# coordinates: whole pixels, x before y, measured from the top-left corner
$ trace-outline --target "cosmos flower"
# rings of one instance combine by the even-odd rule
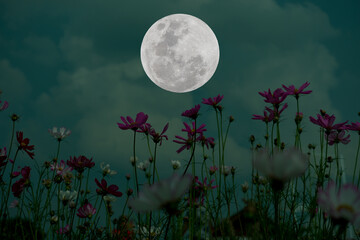
[[[64,191],[60,190],[59,194],[59,198],[62,202],[64,206],[68,204],[71,201],[76,199],[78,195],[77,191],[70,192],[69,190]]]
[[[110,166],[111,165],[107,164],[105,166],[103,161],[100,165],[100,167],[102,170],[103,177],[108,176],[106,175],[112,176],[116,174],[118,173],[114,170],[112,170],[111,171]]]
[[[180,161],[176,160],[171,160],[171,163],[174,170],[178,169],[182,166],[181,165]]]
[[[89,159],[82,155],[78,156],[80,157],[70,157],[70,160],[67,160],[67,164],[70,168],[71,167],[77,171],[77,172],[82,173],[85,169],[86,168],[90,168],[94,167],[95,163],[91,161],[93,160],[91,159],[93,158]]]
[[[281,89],[282,88],[278,88],[272,93],[270,89],[266,92],[267,91],[261,92],[258,93],[265,98],[265,102],[273,104],[276,108],[286,99],[287,95],[288,94]]]
[[[270,113],[268,116],[268,113],[265,109],[263,117],[262,115],[258,115],[254,114],[252,118],[254,120],[260,120],[266,123],[267,123],[271,122],[274,118],[274,116],[273,112],[268,112]]]
[[[181,114],[181,116],[187,117],[194,120],[200,115],[198,113],[200,109],[200,105],[198,104],[199,105],[195,105],[195,107],[185,111]]]
[[[242,192],[245,193],[248,191],[249,187],[249,186],[248,182],[243,182],[245,183],[241,184]]]
[[[335,116],[333,115],[329,116],[328,114],[324,114],[324,116],[317,114],[317,119],[314,119],[316,118],[310,116],[309,118],[311,122],[325,129],[326,129],[326,133],[327,135],[330,134],[331,130],[338,130],[345,129],[346,127],[346,125],[345,125],[348,121],[342,123],[336,124],[334,124],[335,118]]]
[[[48,129],[48,130],[50,134],[51,135],[59,141],[60,141],[67,137],[71,134],[71,131],[70,130],[66,130],[66,128],[62,127],[58,130],[58,128],[56,127],[51,128],[53,129]]]
[[[150,162],[146,160],[147,161],[141,162],[137,165],[137,168],[141,170],[146,171],[150,164]]]
[[[21,172],[22,178],[14,183],[12,186],[12,191],[14,196],[18,198],[20,198],[21,193],[23,192],[24,188],[30,185],[30,173],[31,169],[29,166],[25,166],[25,167],[21,169]],[[14,176],[18,176],[20,174],[17,172],[13,172]]]
[[[130,160],[131,164],[134,166],[137,161],[138,163],[138,157],[134,156],[136,157],[132,156],[131,155]]]
[[[215,109],[217,106],[223,98],[225,96],[223,95],[218,94],[218,96],[211,98],[211,97],[207,99],[203,98],[202,103],[208,105],[213,106]]]
[[[95,177],[95,181],[98,187],[100,187],[100,189],[96,189],[96,191],[99,195],[103,195],[104,196],[109,194],[117,197],[121,197],[122,195],[122,193],[118,191],[119,187],[115,185],[113,185],[107,186],[107,183],[105,179],[103,179],[102,178],[101,183]]]
[[[269,112],[270,116],[273,116],[273,121],[275,121],[279,119],[281,114],[288,106],[288,105],[289,104],[285,103],[280,110],[278,108],[274,108],[274,110],[267,107],[265,107],[268,112]]]
[[[305,83],[298,88],[298,89],[294,87],[294,85],[287,86],[283,85],[281,86],[286,90],[286,94],[288,95],[292,95],[297,99],[298,99],[300,94],[309,94],[313,91],[310,90],[306,91],[303,90],[311,84],[309,82],[305,82]]]
[[[333,145],[335,143],[339,143],[348,144],[350,141],[350,134],[345,137],[345,130],[340,130],[340,132],[338,131],[331,131],[331,132],[328,137],[328,141],[329,145]]]
[[[285,149],[285,150],[281,152],[276,149],[271,157],[269,153],[266,149],[261,150],[255,154],[253,161],[254,167],[267,177],[273,180],[276,180],[281,182],[285,182],[295,177],[301,176],[305,171],[309,165],[308,156],[304,154],[296,148]]]
[[[209,174],[212,175],[219,169],[215,166],[210,166],[209,169]]]
[[[57,231],[55,232],[62,235],[64,234],[64,235],[69,233],[70,231],[70,226],[68,223],[64,228],[61,228]]]
[[[20,202],[16,199],[15,199],[10,203],[9,208],[14,208],[18,207],[19,203]]]
[[[146,134],[144,135],[149,135],[151,130],[153,129],[151,124],[149,123],[143,123],[145,124],[141,125],[137,131],[137,132],[142,133]]]
[[[186,128],[182,129],[183,132],[187,132],[188,134],[188,136],[194,136],[196,134],[203,134],[204,131],[206,131],[205,127],[206,125],[204,124],[200,125],[196,130],[195,127],[195,122],[196,121],[192,122],[192,128],[185,122],[183,122],[183,123],[185,127]]]
[[[199,198],[201,200],[199,205],[203,205],[204,199],[206,197],[208,190],[211,190],[218,187],[216,184],[216,186],[212,186],[212,184],[215,180],[216,179],[212,179],[208,184],[207,181],[207,177],[204,178],[203,182],[199,181],[198,175],[197,177],[196,175],[194,179],[195,181],[195,186],[194,184],[195,194],[195,201],[196,203]]]
[[[123,123],[117,123],[118,127],[123,130],[127,130],[130,129],[135,131],[139,128],[144,124],[145,124],[148,118],[148,115],[143,113],[144,112],[139,112],[136,117],[135,121],[129,116],[125,117],[121,116],[121,121],[122,119]]]
[[[358,189],[354,185],[350,184],[343,184],[338,190],[335,183],[332,180],[325,189],[318,189],[317,197],[318,197],[317,201],[320,208],[330,215],[331,218],[337,222],[348,222],[359,225],[360,209],[360,193]]]
[[[356,131],[360,134],[360,122],[353,122],[355,123],[351,123],[351,125],[347,125],[347,129],[349,130]]]
[[[188,150],[192,147],[193,141],[193,140],[192,136],[188,136],[188,138],[186,139],[180,136],[177,135],[174,137],[181,140],[173,140],[173,142],[184,145],[182,146],[175,152],[179,153],[186,149]]]
[[[24,139],[23,137],[23,133],[22,131],[18,132],[20,131],[16,132],[17,140],[19,144],[18,150],[24,150],[29,156],[29,157],[33,159],[34,154],[35,155],[32,151],[34,150],[34,145],[29,145],[30,140],[27,138]]]
[[[1,106],[0,107],[0,111],[2,111],[8,108],[8,104],[9,105],[7,101],[4,101],[3,105]],[[0,103],[2,102],[1,100]]]
[[[220,169],[221,174],[225,175],[223,176],[228,176],[231,172],[232,167],[230,166],[221,166]]]
[[[140,230],[139,238],[141,236],[144,236],[144,238],[140,238],[140,239],[144,240],[148,239],[149,233],[151,237],[151,239],[156,239],[159,235],[160,237],[161,232],[161,228],[160,227],[156,227],[152,226],[151,225],[150,232],[149,231],[148,226],[143,226],[139,228],[139,226],[138,226],[135,228],[134,229],[137,234],[139,230],[137,229],[141,229]]]
[[[164,127],[161,133],[157,133],[153,128],[150,130],[150,134],[152,137],[152,139],[154,143],[160,143],[160,147],[162,143],[162,140],[164,137],[167,141],[169,136],[165,135],[166,130],[167,131],[169,124],[168,122]]]
[[[64,160],[61,160],[59,164],[55,163],[56,162],[51,163],[50,167],[53,171],[55,170],[57,175],[59,175],[63,177],[69,172],[70,172],[74,169],[72,167],[68,167],[65,162]]]
[[[203,135],[202,135],[198,137],[197,141],[199,141],[200,142],[202,146],[206,146],[207,148],[208,150],[209,148],[209,144],[211,148],[214,148],[215,146],[215,141],[214,143],[215,139],[213,137],[209,137],[207,138]]]
[[[89,219],[96,213],[96,209],[89,203],[88,203],[84,205],[78,209],[77,216],[79,216],[81,218],[89,218]]]
[[[148,212],[161,209],[165,209],[169,214],[173,214],[177,207],[177,204],[180,199],[188,190],[192,182],[192,176],[188,175],[180,176],[174,173],[171,178],[157,182],[152,185],[145,185],[137,198],[130,200],[129,205],[134,211],[139,212]]]

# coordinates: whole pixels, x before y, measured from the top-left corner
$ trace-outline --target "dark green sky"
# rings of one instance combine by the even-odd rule
[[[263,133],[263,124],[250,119],[252,114],[261,114],[265,105],[258,92],[279,87],[283,84],[299,86],[307,80],[311,83],[309,87],[314,93],[301,99],[301,108],[304,113],[304,145],[318,137],[313,134],[317,130],[307,119],[321,108],[335,114],[338,120],[358,121],[360,78],[360,27],[360,1],[324,1],[229,0],[225,1],[203,0],[103,1],[82,0],[75,3],[69,1],[0,1],[0,87],[3,91],[2,100],[9,100],[10,106],[0,117],[1,146],[8,143],[11,123],[5,118],[14,112],[22,116],[18,127],[35,145],[37,161],[47,160],[55,154],[56,144],[46,131],[53,126],[64,126],[72,130],[72,134],[64,144],[60,158],[68,159],[69,155],[82,154],[93,157],[98,164],[103,161],[108,162],[122,174],[117,177],[123,181],[123,174],[132,171],[129,162],[132,133],[121,131],[116,125],[121,116],[129,115],[134,116],[141,110],[149,115],[149,122],[159,130],[170,121],[168,135],[171,140],[163,145],[159,153],[159,163],[164,170],[170,171],[170,160],[177,159],[184,161],[188,159],[188,153],[175,154],[178,145],[171,143],[175,135],[180,133],[182,125],[181,112],[201,102],[201,99],[223,94],[224,116],[233,115],[236,120],[232,127],[228,142],[227,163],[238,167],[240,175],[248,175],[250,163],[248,148],[248,137],[253,133],[259,140]],[[159,19],[172,13],[184,13],[196,16],[208,24],[217,36],[220,48],[220,59],[218,67],[212,79],[198,90],[184,94],[171,93],[159,88],[148,79],[142,68],[139,53],[142,39],[148,28]],[[210,108],[202,106],[200,120],[210,126],[208,136],[215,135],[214,115]],[[284,114],[284,125],[293,127],[294,101],[288,98],[289,108]],[[139,140],[138,155],[141,161],[149,157],[145,150],[140,150],[144,141]],[[282,134],[287,135],[288,147],[293,143],[294,127]],[[354,156],[354,145],[350,145],[343,149],[345,156]]]

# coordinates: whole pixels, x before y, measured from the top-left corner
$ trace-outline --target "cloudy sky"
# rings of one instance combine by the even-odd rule
[[[11,122],[6,118],[14,112],[22,117],[17,126],[35,145],[36,161],[41,163],[54,157],[57,143],[50,137],[47,130],[54,126],[63,126],[72,130],[71,136],[64,142],[60,158],[66,160],[71,156],[82,154],[94,158],[95,163],[106,162],[120,172],[115,179],[119,184],[124,183],[124,174],[132,172],[130,163],[132,133],[117,128],[121,116],[134,116],[141,111],[149,114],[149,122],[159,131],[169,121],[168,140],[159,150],[158,161],[164,177],[172,174],[170,160],[176,159],[185,162],[189,157],[189,152],[175,153],[178,145],[172,142],[176,134],[181,134],[182,122],[181,113],[199,103],[205,98],[223,94],[224,118],[232,115],[235,119],[229,135],[226,164],[237,166],[239,176],[248,176],[250,163],[248,138],[253,133],[257,139],[256,143],[263,143],[264,125],[251,119],[252,114],[261,114],[265,105],[258,91],[280,88],[282,84],[299,86],[307,81],[311,83],[309,88],[313,93],[301,99],[301,110],[304,114],[304,146],[311,142],[316,144],[318,130],[307,119],[323,109],[336,116],[338,121],[359,121],[360,57],[360,1],[316,0],[312,1],[258,0],[230,0],[226,1],[200,0],[104,1],[83,0],[79,1],[0,1],[0,88],[3,92],[1,100],[7,100],[11,106],[0,115],[1,147],[9,143]],[[193,92],[180,94],[165,91],[151,82],[143,70],[140,59],[140,46],[147,29],[159,19],[174,13],[185,13],[198,17],[210,26],[218,39],[220,50],[220,58],[217,70],[209,82]],[[294,99],[288,98],[289,109],[284,112],[283,119],[283,134],[288,146],[293,145],[294,129]],[[200,121],[207,124],[208,136],[216,136],[215,116],[211,108],[202,105]],[[346,156],[346,164],[353,164],[357,139],[354,133],[352,144],[340,148]],[[138,155],[141,161],[147,159],[148,155],[144,139],[138,138]],[[23,156],[24,165],[30,160]]]

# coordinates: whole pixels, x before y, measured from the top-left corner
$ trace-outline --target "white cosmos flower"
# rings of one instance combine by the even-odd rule
[[[60,190],[59,195],[59,199],[63,202],[67,203],[68,202],[76,199],[78,194],[77,195],[77,191],[70,192],[69,190],[64,191]]]
[[[132,156],[131,155],[130,160],[131,164],[134,166],[137,161],[138,163],[138,157],[134,156],[136,157]]]
[[[180,161],[176,160],[171,160],[172,166],[174,170],[178,169],[182,166],[181,165]]]
[[[137,168],[141,169],[139,170],[147,171],[145,170],[149,167],[150,163],[150,162],[146,160],[147,161],[141,162],[137,165]]]
[[[134,211],[139,212],[147,212],[164,208],[168,210],[187,192],[192,182],[193,177],[190,175],[181,176],[174,174],[171,178],[164,180],[158,182],[152,185],[145,185],[137,198],[130,200],[129,205]]]
[[[351,184],[345,184],[341,186],[338,190],[335,183],[332,180],[325,189],[318,189],[318,199],[317,199],[319,207],[329,214],[332,219],[339,220],[345,220],[354,224],[356,228],[360,227],[360,192],[357,187]]]
[[[292,178],[300,176],[305,172],[309,164],[308,156],[304,154],[296,148],[292,148],[279,152],[278,150],[274,150],[272,157],[266,149],[258,151],[255,155],[253,161],[254,167],[267,177],[273,180],[277,180],[282,182],[286,182]]]
[[[53,127],[53,128],[48,130],[49,132],[52,136],[60,141],[71,134],[71,131],[70,130],[66,130],[66,128],[62,127],[58,130],[58,128],[57,127]]]
[[[112,176],[116,174],[117,174],[117,172],[113,170],[110,169],[110,165],[108,164],[104,165],[106,164],[103,162],[100,164],[100,168],[102,169],[103,176],[110,175],[108,176]]]
[[[116,197],[115,197],[111,195],[105,195],[104,197],[103,195],[103,200],[106,202],[112,202],[116,201]]]
[[[161,234],[161,229],[162,228],[158,227],[151,226],[150,231],[150,236],[154,239]],[[141,239],[145,240],[148,239],[149,233],[148,226],[143,226],[141,227],[140,228],[140,234],[142,237]],[[137,228],[134,228],[136,232],[138,232],[139,226],[135,227]]]

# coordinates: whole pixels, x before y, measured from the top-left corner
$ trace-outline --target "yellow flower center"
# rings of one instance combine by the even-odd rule
[[[355,212],[353,207],[346,204],[343,204],[339,205],[336,209],[337,211],[346,210],[352,213],[353,213]]]

